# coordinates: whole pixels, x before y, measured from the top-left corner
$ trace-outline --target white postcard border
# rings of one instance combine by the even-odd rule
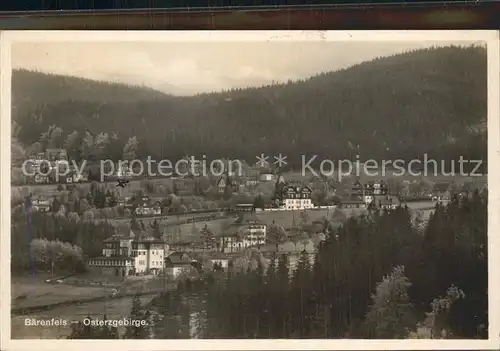
[[[1,136],[0,161],[3,166],[0,173],[1,184],[0,201],[2,234],[0,239],[1,309],[1,350],[86,350],[90,348],[140,350],[164,349],[183,350],[252,350],[256,349],[295,350],[311,349],[326,350],[351,350],[360,349],[393,350],[420,349],[496,349],[500,343],[500,270],[499,241],[500,215],[500,46],[498,31],[448,30],[444,31],[3,31],[0,35],[0,128]],[[10,186],[11,112],[10,108],[11,90],[11,66],[10,45],[14,42],[66,41],[107,42],[125,41],[130,42],[190,42],[221,41],[231,42],[240,41],[384,41],[481,41],[487,43],[488,61],[488,173],[489,205],[488,224],[489,324],[489,340],[358,340],[353,339],[311,340],[142,340],[11,340],[10,321],[11,290],[10,267]]]

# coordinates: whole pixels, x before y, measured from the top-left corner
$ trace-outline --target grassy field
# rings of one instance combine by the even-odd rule
[[[234,218],[219,218],[221,219],[210,220],[212,221],[200,222],[190,223],[183,224],[177,225],[167,226],[167,234],[175,233],[179,232],[183,234],[191,233],[193,231],[193,227],[197,232],[206,226],[213,232],[219,232],[222,226],[226,223],[231,222],[235,220]]]
[[[301,223],[301,212],[306,213],[310,221],[320,220],[324,217],[329,218],[333,212],[333,209],[318,209],[316,210],[294,211],[265,211],[257,213],[257,217],[267,225],[274,223],[281,226],[286,229],[292,227]]]
[[[113,290],[112,288],[88,286],[72,286],[64,283],[56,284],[45,283],[45,279],[49,279],[49,275],[38,275],[33,279],[28,273],[26,276],[18,277],[12,277],[11,284],[12,308],[22,308],[50,304],[79,299],[91,298],[105,296],[111,294]]]

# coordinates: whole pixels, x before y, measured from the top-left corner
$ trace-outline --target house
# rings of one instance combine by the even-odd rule
[[[160,216],[162,213],[161,205],[159,201],[153,202],[149,197],[145,196],[144,197],[138,201],[138,202],[137,206],[134,211],[137,216]]]
[[[349,198],[341,201],[340,206],[342,208],[365,208],[366,206],[364,200],[357,198]]]
[[[124,164],[116,163],[114,168],[115,172],[115,176],[119,178],[124,177],[130,177],[134,175],[134,174],[133,170],[128,166],[130,165]]]
[[[135,269],[136,273],[145,273],[149,272],[156,274],[163,269],[165,248],[165,243],[162,239],[158,239],[148,235],[142,234],[138,238],[133,240],[131,253],[135,258]]]
[[[117,201],[117,206],[122,206],[125,208],[129,208],[129,209],[133,208],[133,204],[131,201],[131,197],[129,196],[123,196],[125,197],[120,197]]]
[[[312,208],[314,207],[311,198],[312,191],[309,187],[305,186],[299,187],[301,186],[286,186],[284,190],[284,202],[285,208],[290,209],[302,210]]]
[[[72,175],[72,181],[73,183],[82,182],[88,182],[88,172],[84,171],[80,173],[82,174],[78,174],[77,172],[73,172]]]
[[[361,184],[359,180],[356,180],[353,185],[351,189],[351,197],[362,197],[364,193],[363,185]]]
[[[196,184],[196,180],[192,178],[181,178],[179,179],[173,179],[173,185],[174,193],[177,195],[182,196],[193,195],[195,192]]]
[[[162,210],[159,204],[154,204],[156,205],[139,205],[135,210],[135,214],[138,216],[159,216],[162,214]]]
[[[276,204],[280,207],[282,207],[288,210],[301,210],[313,208],[314,206],[311,199],[312,190],[308,186],[296,185],[289,183],[277,182],[277,188],[275,198]]]
[[[51,202],[50,200],[43,197],[39,197],[35,199],[32,199],[31,202],[31,208],[36,211],[39,212],[49,212],[50,210]]]
[[[235,206],[235,210],[238,212],[249,212],[253,211],[254,207],[254,205],[252,204],[236,204]]]
[[[222,252],[229,252],[240,251],[252,246],[264,245],[266,241],[266,232],[267,226],[256,216],[254,211],[249,212],[240,212],[237,219],[225,229],[219,239],[219,247]]]
[[[225,270],[229,267],[229,263],[234,257],[233,255],[219,252],[220,253],[214,253],[210,254],[209,258],[208,258],[210,262],[214,265],[218,265],[224,270]]]
[[[128,236],[115,235],[105,240],[101,256],[89,259],[88,265],[91,270],[103,274],[124,277],[129,275],[146,274],[158,274],[164,267],[165,244],[163,240],[155,238],[144,233],[135,234],[132,230]]]
[[[227,173],[226,173],[221,176],[221,177],[217,183],[217,188],[219,193],[224,193],[228,191],[232,193],[234,190],[239,189],[239,185],[235,182],[234,178]]]
[[[397,208],[400,204],[400,200],[397,196],[389,195],[375,195],[373,204],[377,207],[384,210],[393,210]]]
[[[200,246],[201,248],[201,242],[195,243],[197,242],[187,241],[183,241],[185,240],[181,241],[170,242],[169,245],[170,250],[178,252],[185,252],[183,253],[192,252],[197,252],[201,251]]]
[[[353,185],[351,189],[351,198],[347,201],[354,199],[361,199],[364,203],[366,205],[373,203],[375,196],[382,195],[388,195],[388,186],[382,181],[373,181],[362,184],[358,179]]]
[[[176,278],[184,272],[189,272],[193,270],[198,262],[192,258],[186,253],[182,252],[173,252],[165,258],[165,269],[167,274],[172,276]]]
[[[33,179],[36,184],[48,184],[50,183],[50,179],[49,176],[40,174],[41,173],[36,173],[38,174],[35,174]]]
[[[46,160],[46,154],[43,152],[42,152],[35,154],[32,158],[34,159],[35,163],[40,164],[42,160],[43,161]]]
[[[385,182],[381,181],[377,181],[373,182],[369,182],[364,184],[363,189],[363,195],[366,196],[383,195],[387,195],[389,191],[388,186]]]

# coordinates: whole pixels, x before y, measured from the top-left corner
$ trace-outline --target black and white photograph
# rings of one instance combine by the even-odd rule
[[[297,348],[344,349],[365,347],[386,349],[433,348],[492,349],[499,343],[499,281],[498,236],[500,148],[499,136],[499,34],[493,31],[251,32],[67,32],[2,32],[1,48],[2,170],[2,337],[8,350],[90,347],[80,339],[142,340],[155,349],[284,349]]]

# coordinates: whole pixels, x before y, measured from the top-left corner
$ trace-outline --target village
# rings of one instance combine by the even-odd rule
[[[10,199],[11,208],[9,245],[11,334],[12,339],[307,339],[463,339],[488,337],[491,315],[488,297],[491,257],[488,238],[491,192],[488,188],[487,97],[490,49],[467,38],[468,45],[416,43],[383,42],[350,47],[345,41],[318,40],[318,45],[306,48],[303,41],[278,46],[266,39],[259,43],[212,42],[205,50],[178,42],[150,43],[143,47],[86,42],[84,46],[18,44],[29,53],[24,61],[13,51],[11,114]],[[91,51],[98,57],[113,57],[114,68],[104,66],[84,76]],[[65,65],[63,51],[73,55],[66,73],[53,69]],[[127,63],[124,57],[148,59],[148,66]],[[50,58],[53,64],[44,71],[39,63]],[[66,321],[66,326],[50,324],[54,321]]]
[[[165,196],[157,191],[161,186],[155,186],[150,179],[146,187],[132,192],[108,179],[104,184],[106,188],[105,203],[100,212],[108,210],[99,220],[114,221],[115,229],[113,236],[103,241],[102,256],[85,258],[88,268],[95,276],[122,278],[133,276],[166,276],[175,279],[183,275],[199,277],[207,267],[224,270],[231,269],[234,261],[250,250],[256,252],[267,260],[274,256],[286,254],[292,266],[304,250],[313,258],[316,248],[332,227],[339,227],[347,218],[374,211],[390,211],[402,206],[414,208],[415,217],[427,211],[426,218],[436,204],[448,201],[450,196],[450,184],[435,184],[432,188],[424,189],[402,196],[401,188],[405,185],[414,185],[416,181],[402,180],[395,190],[390,188],[390,180],[370,180],[362,182],[359,177],[352,177],[346,191],[345,185],[326,179],[309,179],[292,175],[292,180],[286,180],[287,174],[275,170],[266,172],[252,168],[248,175],[238,177],[228,172],[217,178],[210,189],[197,189],[201,184],[196,176],[171,177],[172,194]],[[43,187],[57,186],[55,194],[30,193],[31,207],[33,211],[49,213],[65,210],[60,195],[70,188],[90,184],[87,170],[77,177],[77,172],[71,172],[57,184],[41,185],[55,182],[52,176],[35,176],[30,181]],[[56,167],[69,164],[66,149],[51,149],[32,157],[31,170],[38,170],[45,166],[54,171]],[[117,170],[115,179],[124,179],[135,182],[130,169],[124,167]],[[82,216],[90,211],[94,220],[99,219],[99,209],[89,207]],[[184,200],[195,197],[196,192],[202,203],[190,204]],[[207,204],[210,191],[216,200]],[[173,207],[172,197],[182,203]],[[344,186],[344,191],[338,191],[336,187]]]

